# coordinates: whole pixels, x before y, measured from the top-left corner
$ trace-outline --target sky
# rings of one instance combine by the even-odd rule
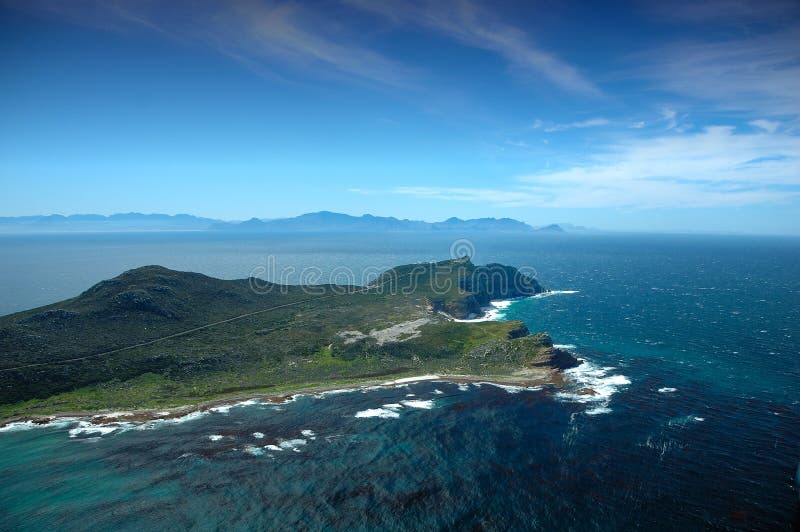
[[[536,225],[564,222],[611,230],[800,234],[800,2],[732,0],[611,2],[380,0],[288,1],[0,0],[0,216],[132,212],[188,213],[222,219],[277,218],[321,210],[437,221],[450,217],[511,217]]]

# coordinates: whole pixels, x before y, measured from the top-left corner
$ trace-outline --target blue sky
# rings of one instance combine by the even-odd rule
[[[0,216],[50,213],[180,212],[229,219],[285,217],[320,209],[434,220],[450,217],[509,216],[535,224],[565,221],[607,229],[800,233],[800,3],[739,0],[603,3],[342,0],[321,2],[243,1],[0,1],[0,184]]]

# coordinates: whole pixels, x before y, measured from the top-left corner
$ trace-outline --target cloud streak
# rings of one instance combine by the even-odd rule
[[[719,109],[741,111],[780,116],[800,114],[800,45],[800,27],[796,26],[776,32],[759,35],[755,37],[714,42],[680,42],[634,56],[644,64],[634,75],[652,83],[669,92],[711,103]]]
[[[379,53],[360,41],[346,28],[330,23],[323,14],[303,4],[270,0],[231,0],[226,2],[175,0],[168,3],[146,0],[132,2],[93,0],[71,3],[54,0],[31,0],[14,6],[26,10],[42,12],[80,24],[108,30],[126,32],[135,29],[143,29],[186,43],[199,43],[227,56],[255,71],[273,77],[282,77],[274,71],[276,64],[318,74],[322,72],[395,87],[408,88],[415,86],[418,71]]]
[[[528,206],[562,208],[594,208],[609,207],[642,208],[712,207],[778,203],[800,196],[800,138],[760,128],[755,132],[741,133],[728,126],[713,126],[692,134],[671,134],[649,139],[634,139],[594,155],[588,164],[555,171],[540,172],[517,178],[512,185],[504,189],[482,188],[407,186],[367,193],[382,193],[445,201],[487,202],[500,207]]]
[[[700,3],[694,0],[673,0],[669,2],[657,1],[650,2],[650,9],[653,14],[663,19],[700,24],[712,22],[726,22],[736,24],[751,24],[762,23],[766,21],[780,22],[797,14],[799,10],[797,3],[790,0],[708,0]]]
[[[611,123],[607,118],[593,118],[580,121],[565,123],[546,124],[540,120],[536,120],[533,125],[533,129],[541,129],[546,132],[557,132],[575,129],[582,129],[610,125]]]
[[[419,186],[402,186],[387,190],[349,189],[350,192],[366,195],[392,195],[407,196],[421,199],[468,202],[482,202],[501,207],[519,207],[547,201],[549,194],[538,194],[526,189],[508,190],[488,188]]]
[[[396,24],[417,26],[447,37],[467,46],[494,52],[506,59],[516,70],[537,78],[542,78],[565,90],[585,96],[597,97],[602,94],[599,88],[581,74],[577,68],[553,54],[533,45],[526,33],[517,27],[499,19],[494,13],[477,2],[466,0],[451,2],[442,2],[434,0],[408,0],[400,2],[377,2],[370,0],[344,0],[347,4],[382,17]]]

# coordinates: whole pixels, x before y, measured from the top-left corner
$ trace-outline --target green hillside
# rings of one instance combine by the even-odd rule
[[[522,322],[456,322],[451,318],[477,314],[491,299],[529,295],[543,291],[536,281],[513,268],[499,265],[477,266],[465,259],[392,268],[366,287],[324,285],[303,287],[276,285],[253,279],[219,280],[195,273],[177,272],[156,265],[138,268],[97,284],[74,299],[0,318],[0,417],[61,411],[151,407],[185,404],[233,394],[269,392],[427,372],[492,376],[534,371],[553,357],[552,342],[545,335],[530,335]]]

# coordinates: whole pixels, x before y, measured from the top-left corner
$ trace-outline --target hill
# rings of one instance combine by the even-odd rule
[[[158,266],[141,267],[99,283],[73,299],[0,318],[0,418],[60,411],[142,408],[186,404],[242,392],[268,392],[410,374],[430,373],[509,377],[546,380],[552,376],[548,364],[563,366],[564,356],[556,351],[547,335],[530,335],[522,322],[458,322],[453,319],[481,313],[481,307],[493,299],[531,295],[543,291],[536,280],[504,265],[475,266],[467,259],[401,266],[387,271],[368,286],[289,286],[272,284],[258,279],[222,280],[195,273],[174,271]]]

